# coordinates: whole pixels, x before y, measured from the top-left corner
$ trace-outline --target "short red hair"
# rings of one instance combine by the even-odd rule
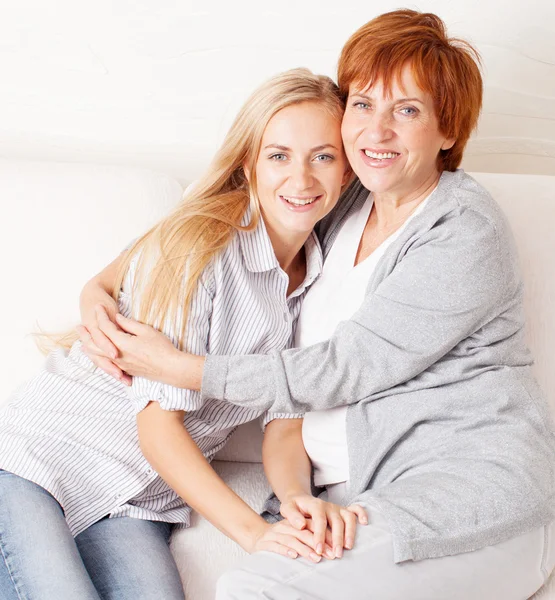
[[[482,104],[483,85],[480,70],[480,57],[476,49],[466,41],[448,37],[445,25],[441,19],[433,14],[404,9],[383,14],[368,22],[353,34],[343,47],[338,66],[338,81],[342,97],[347,98],[352,83],[364,89],[381,79],[386,92],[390,92],[393,81],[399,80],[404,66],[410,63],[415,81],[421,89],[432,96],[440,132],[448,138],[456,138],[454,146],[448,150],[441,150],[438,157],[438,166],[440,170],[454,171],[461,163],[465,146],[477,123]]]

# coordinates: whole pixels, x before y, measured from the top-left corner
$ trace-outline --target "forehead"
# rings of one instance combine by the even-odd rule
[[[340,118],[334,115],[322,105],[315,102],[302,102],[302,103],[291,105],[282,109],[272,116],[265,129],[263,136],[264,141],[277,135],[286,135],[291,138],[305,138],[322,137],[324,134],[328,139],[340,133]]]

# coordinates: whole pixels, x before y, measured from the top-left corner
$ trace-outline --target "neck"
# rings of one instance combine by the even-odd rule
[[[304,256],[300,251],[310,234],[302,234],[289,233],[286,235],[279,233],[275,230],[265,221],[267,231],[276,257],[280,266],[285,273],[290,274],[290,271],[298,268],[299,261],[304,261]]]
[[[415,210],[420,203],[429,196],[438,183],[440,178],[440,173],[434,171],[431,175],[410,191],[378,193],[373,193],[373,198],[376,217],[378,222],[386,227],[401,218],[406,217]]]

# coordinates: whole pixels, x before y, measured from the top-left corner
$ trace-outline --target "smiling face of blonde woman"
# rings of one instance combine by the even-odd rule
[[[268,228],[285,237],[295,234],[309,234],[317,223],[334,207],[341,193],[341,188],[347,177],[349,170],[342,143],[340,119],[315,102],[303,102],[286,107],[274,115],[266,127],[256,165],[257,190],[263,215]]]

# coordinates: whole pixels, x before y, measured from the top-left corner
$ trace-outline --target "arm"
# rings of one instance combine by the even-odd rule
[[[447,354],[461,341],[471,336],[498,316],[509,303],[517,300],[520,283],[511,246],[487,218],[470,209],[443,220],[412,242],[405,255],[377,287],[367,293],[363,305],[351,319],[340,324],[330,340],[306,348],[292,349],[261,356],[205,357],[202,396],[221,399],[253,409],[288,413],[322,409],[376,399],[402,384],[427,387],[428,380],[412,380]],[[191,384],[198,385],[198,380],[192,377]],[[521,324],[515,323],[515,333]]]
[[[318,563],[319,558],[314,555],[311,545],[313,536],[307,531],[299,532],[286,523],[269,525],[225,484],[212,468],[183,425],[184,411],[166,411],[156,402],[151,402],[136,416],[141,450],[151,465],[166,482],[185,502],[248,552],[267,550],[290,556],[301,555]]]
[[[367,524],[366,513],[362,507],[355,505],[346,508],[318,499],[311,494],[311,464],[302,440],[302,419],[276,419],[271,421],[266,428],[263,443],[263,462],[266,475],[271,486],[281,503],[280,511],[283,517],[299,530],[306,527],[314,533],[314,546],[318,555],[325,554],[327,558],[341,558],[344,548],[351,549],[354,544],[357,520],[362,524]]]
[[[262,453],[264,469],[268,480],[274,492],[282,504],[288,502],[293,496],[311,494],[311,465],[309,457],[306,453],[302,439],[302,425],[303,419],[273,419],[266,427],[263,440]],[[305,524],[298,522],[301,526]]]

